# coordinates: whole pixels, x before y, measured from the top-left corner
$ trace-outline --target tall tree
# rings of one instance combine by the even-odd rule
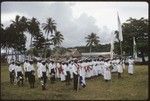
[[[54,34],[56,35],[52,35],[52,39],[51,40],[54,46],[58,46],[62,44],[60,43],[62,43],[64,39],[62,34],[58,31]]]
[[[98,35],[92,32],[91,34],[86,37],[85,37],[87,44],[85,45],[90,47],[90,53],[92,49],[92,46],[97,46],[98,45],[100,41],[99,42],[99,37],[97,36]]]
[[[123,39],[122,46],[124,52],[125,50],[126,55],[133,55],[133,37],[135,37],[135,38],[137,49],[138,52],[136,53],[141,53],[138,55],[142,57],[142,61],[144,62],[145,60],[144,56],[148,54],[148,20],[144,18],[137,19],[133,18],[129,18],[125,23],[123,23],[122,27],[123,35],[124,41]],[[120,46],[116,44],[115,49],[116,51],[117,49],[117,45],[118,47]]]
[[[46,35],[47,33],[47,38],[45,44],[45,48],[44,51],[45,49],[44,53],[46,58],[46,47],[50,47],[48,46],[52,44],[48,41],[50,41],[48,38],[49,33],[51,32],[52,35],[55,30],[56,32],[56,25],[55,20],[51,19],[53,18],[48,18],[45,24],[44,22],[42,25],[43,30],[45,30]]]
[[[24,34],[25,31],[27,31],[27,18],[23,16],[21,17],[18,15],[16,15],[16,17],[14,21],[12,21],[11,25],[10,25],[13,30],[14,28],[17,38],[18,36],[18,42],[15,38],[16,42],[16,44],[19,46],[14,46],[13,48],[15,49],[15,53],[17,53],[17,51],[21,52],[22,54],[22,49],[25,53],[25,46],[26,38]],[[22,38],[22,41],[19,39]],[[17,58],[17,55],[16,56]]]
[[[47,35],[47,39],[48,41],[48,36],[51,31],[51,33],[52,35],[55,30],[56,32],[56,25],[55,20],[51,19],[53,18],[48,18],[45,24],[44,22],[42,25],[43,30],[45,30],[45,32]]]
[[[39,34],[40,30],[39,24],[40,24],[37,20],[37,19],[33,17],[32,19],[27,22],[28,24],[28,32],[31,34],[30,47],[32,46],[32,41],[33,37],[37,36]]]

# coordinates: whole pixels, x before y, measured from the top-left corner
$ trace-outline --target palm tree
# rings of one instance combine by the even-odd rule
[[[52,41],[54,46],[58,46],[61,45],[61,44],[64,39],[62,34],[58,31],[54,34],[56,35],[52,35],[52,37],[51,41]]]
[[[48,41],[48,36],[51,31],[51,33],[52,35],[55,30],[56,32],[56,25],[55,20],[51,19],[53,18],[48,18],[45,24],[44,22],[42,26],[43,30],[45,30],[45,33],[47,33],[47,39]]]
[[[90,47],[90,53],[91,51],[92,46],[97,46],[100,41],[99,42],[99,37],[94,33],[92,32],[91,34],[86,37],[85,37],[87,44],[85,45]]]
[[[45,24],[44,22],[42,25],[43,31],[44,29],[46,34],[47,32],[47,38],[46,42],[50,41],[48,39],[49,32],[50,33],[51,31],[51,36],[55,30],[56,32],[56,25],[55,20],[51,19],[53,18],[48,18]],[[45,43],[45,50],[44,48],[45,51],[44,52],[46,58],[46,44],[49,45],[51,44],[49,43]]]
[[[30,48],[32,45],[32,41],[33,37],[38,36],[36,35],[40,33],[39,23],[40,24],[37,20],[37,19],[33,17],[32,19],[27,22],[28,24],[28,31],[31,35]]]
[[[24,34],[23,34],[24,32],[27,31],[27,18],[25,17],[24,16],[20,17],[19,15],[16,15],[16,17],[14,21],[12,21],[11,26],[15,30],[15,33],[17,33],[18,37],[21,38],[22,37],[22,38],[25,38],[25,39],[22,39],[22,40],[26,41],[26,37],[24,36]],[[24,45],[23,46],[14,46],[15,48],[14,48],[16,51],[15,54],[17,51],[16,47],[18,48],[19,50],[22,49],[24,47]],[[18,43],[19,41],[17,42],[18,44],[17,45],[22,45]],[[20,47],[20,49],[18,47]],[[23,43],[24,44],[24,42]],[[19,34],[20,34],[20,35]],[[16,57],[17,57],[17,56]],[[18,58],[17,58],[18,59]]]

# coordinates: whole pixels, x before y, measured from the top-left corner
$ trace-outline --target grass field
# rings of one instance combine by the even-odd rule
[[[7,66],[1,66],[1,99],[22,100],[20,99],[29,100],[146,100],[148,97],[148,66],[144,65],[140,65],[142,66],[135,66],[135,72],[132,76],[127,74],[127,67],[123,74],[123,78],[122,79],[118,79],[117,76],[117,74],[113,74],[112,77],[112,81],[110,82],[105,82],[101,76],[95,78],[89,79],[91,80],[86,80],[87,84],[87,86],[86,88],[82,88],[77,92],[72,90],[73,88],[73,84],[72,84],[68,86],[65,85],[65,82],[58,81],[54,84],[50,84],[50,83],[49,79],[47,85],[48,90],[44,91],[41,90],[41,86],[37,79],[36,82],[36,88],[34,89],[30,89],[28,83],[25,83],[24,87],[19,87],[16,85],[10,85],[9,81],[8,68]]]

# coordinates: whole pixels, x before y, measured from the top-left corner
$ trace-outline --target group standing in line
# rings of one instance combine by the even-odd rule
[[[118,79],[123,77],[122,76],[123,71],[125,68],[125,63],[124,59],[118,58],[110,59],[104,58],[100,58],[102,59],[96,58],[98,59],[89,59],[79,60],[79,59],[64,61],[60,61],[56,62],[53,60],[48,60],[40,59],[36,61],[36,65],[37,69],[35,69],[35,66],[33,60],[30,60],[26,59],[22,66],[21,62],[12,60],[12,61],[9,66],[10,78],[10,83],[13,84],[16,82],[19,87],[24,85],[24,80],[25,82],[28,81],[31,89],[35,87],[36,73],[41,85],[42,90],[46,90],[47,80],[50,80],[52,84],[54,84],[56,80],[57,79],[58,79],[63,82],[64,80],[66,83],[66,85],[70,85],[72,80],[73,80],[73,88],[74,90],[78,90],[81,85],[84,89],[86,86],[86,79],[93,78],[97,76],[102,76],[106,82],[111,80],[111,74],[115,72],[118,73]],[[135,59],[132,58],[128,59],[128,73],[131,75],[133,75],[134,71],[134,60]]]

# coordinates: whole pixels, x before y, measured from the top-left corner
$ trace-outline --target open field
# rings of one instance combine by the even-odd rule
[[[50,82],[48,79],[48,84],[47,86],[48,90],[44,91],[41,90],[41,86],[37,79],[36,82],[36,88],[34,89],[30,89],[28,83],[25,83],[24,87],[19,87],[16,85],[10,85],[9,81],[8,68],[7,66],[1,66],[1,99],[10,99],[15,100],[19,99],[30,100],[75,100],[146,100],[148,97],[148,66],[144,65],[140,65],[142,66],[135,66],[135,74],[133,75],[132,76],[127,74],[127,67],[123,74],[123,78],[122,79],[118,79],[117,76],[117,74],[113,74],[112,77],[112,81],[110,82],[105,82],[102,77],[103,76],[96,77],[89,80],[85,80],[87,81],[87,86],[86,88],[82,88],[77,92],[72,90],[73,88],[73,84],[72,84],[68,86],[65,85],[65,82],[58,81],[54,84],[50,84]]]

